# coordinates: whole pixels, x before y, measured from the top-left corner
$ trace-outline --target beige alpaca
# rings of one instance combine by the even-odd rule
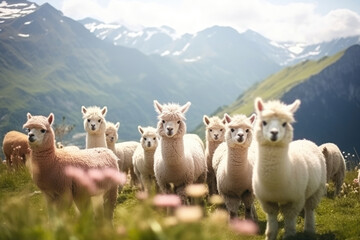
[[[213,168],[212,163],[213,154],[218,146],[224,141],[225,131],[225,119],[221,120],[218,116],[214,116],[210,118],[204,114],[203,121],[206,127],[205,133],[206,137],[206,141],[205,156],[208,170],[207,175],[207,182],[209,190],[209,195],[217,194],[217,188],[216,175]]]
[[[31,164],[28,160],[30,156],[30,150],[27,138],[27,135],[17,131],[9,131],[4,137],[2,146],[6,161],[8,167],[13,167],[17,168],[26,164]]]
[[[341,152],[337,145],[336,145],[332,143],[327,143],[323,144],[319,147],[322,152],[324,155],[326,163],[327,177],[327,182],[333,181],[335,186],[335,196],[339,194],[341,190],[342,185],[344,181],[346,171],[345,162],[345,161]]]
[[[257,215],[253,204],[254,198],[252,183],[252,179],[253,159],[248,160],[248,150],[252,143],[253,133],[253,124],[256,118],[255,113],[248,118],[244,115],[235,115],[232,119],[229,115],[225,114],[226,125],[225,142],[220,145],[216,150],[213,157],[213,161],[218,163],[218,167],[214,169],[216,174],[218,192],[222,195],[231,218],[237,217],[240,204],[242,201],[245,206],[245,218],[257,221]]]
[[[301,140],[293,141],[293,129],[291,125],[295,120],[293,115],[300,105],[300,100],[297,100],[289,106],[279,101],[270,101],[265,103],[258,97],[255,101],[255,107],[258,118],[255,130],[257,146],[257,154],[253,172],[253,188],[255,194],[267,216],[266,239],[276,239],[278,231],[278,225],[277,216],[280,210],[284,217],[284,225],[285,231],[284,238],[295,235],[296,231],[296,218],[303,209],[305,210],[305,216],[304,229],[306,232],[315,233],[315,220],[314,211],[326,191],[326,166],[324,157],[317,145],[310,141],[306,140]]]
[[[107,108],[105,105],[105,107],[101,109],[98,107],[94,106],[86,108],[86,107],[82,106],[81,108],[83,116],[84,122],[84,129],[86,132],[86,148],[104,147],[107,148],[105,136],[106,124],[105,116],[107,112]]]
[[[155,109],[158,114],[158,120],[157,130],[160,137],[160,142],[155,152],[154,159],[154,171],[157,182],[161,190],[166,193],[171,193],[171,184],[173,184],[175,193],[181,197],[183,203],[187,201],[185,190],[186,186],[193,183],[205,183],[207,170],[203,144],[200,138],[194,134],[186,134],[185,114],[192,103],[189,102],[182,106],[175,104],[166,104],[162,105],[155,100],[154,105]]]
[[[136,149],[133,155],[133,161],[134,171],[140,181],[143,190],[150,191],[152,183],[156,183],[155,179],[154,168],[154,154],[156,149],[158,145],[158,138],[157,133],[155,128],[151,127],[144,127],[138,126],[139,133],[141,133],[140,144]]]
[[[130,184],[135,187],[139,181],[134,171],[132,159],[133,154],[135,150],[141,143],[134,141],[128,141],[120,143],[117,143],[118,139],[118,130],[121,124],[118,122],[115,124],[111,122],[107,122],[107,125],[105,133],[106,137],[107,147],[113,151],[119,158],[119,163],[118,161],[120,171],[121,171],[127,174],[130,173]]]
[[[28,112],[26,122],[23,127],[29,129],[28,137],[31,153],[33,179],[36,184],[45,195],[50,211],[55,209],[60,210],[68,208],[74,201],[80,212],[88,211],[93,193],[73,179],[67,176],[65,172],[67,167],[71,167],[80,168],[86,171],[93,169],[98,169],[105,170],[110,169],[118,171],[117,158],[113,152],[105,148],[96,148],[83,150],[65,151],[60,149],[56,149],[54,132],[51,125],[54,121],[54,115],[51,113],[48,117],[40,116],[33,116]],[[117,197],[117,184],[107,178],[98,182],[97,186],[101,191],[97,194],[103,194],[104,205],[104,214],[107,219],[112,219]]]

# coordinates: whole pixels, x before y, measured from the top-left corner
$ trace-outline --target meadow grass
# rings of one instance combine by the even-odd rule
[[[203,212],[203,217],[199,220],[187,222],[181,221],[174,216],[174,211],[154,206],[152,195],[141,199],[137,195],[138,189],[125,185],[119,193],[112,226],[106,222],[99,220],[94,220],[92,216],[86,214],[78,215],[74,207],[56,217],[48,218],[46,202],[41,193],[31,180],[31,176],[25,168],[17,171],[9,171],[5,165],[0,165],[0,239],[36,239],[40,240],[65,239],[77,240],[94,239],[106,240],[111,239],[150,240],[154,239],[163,240],[172,239],[176,240],[189,239],[248,239],[252,240],[263,239],[266,223],[265,215],[258,203],[255,203],[259,218],[259,235],[249,235],[240,234],[230,228],[227,220],[227,216],[221,206],[210,203],[205,199],[199,207]],[[352,182],[357,175],[356,171],[349,171],[347,175],[341,194],[337,197],[333,197],[333,187],[330,183],[327,197],[324,197],[316,211],[316,235],[312,236],[302,233],[304,223],[303,218],[299,217],[297,227],[298,234],[293,239],[360,239],[360,202],[359,187]],[[280,228],[278,239],[281,239],[284,233],[282,218],[279,214]],[[243,217],[243,208],[239,212]]]

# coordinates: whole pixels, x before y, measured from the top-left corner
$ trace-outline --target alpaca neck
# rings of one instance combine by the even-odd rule
[[[105,135],[104,133],[98,134],[89,134],[89,132],[86,136],[86,148],[90,148],[103,147],[107,147]]]
[[[228,145],[228,150],[227,152],[228,156],[227,169],[227,173],[232,176],[236,177],[240,177],[244,174],[240,174],[243,172],[247,172],[250,164],[249,165],[248,158],[248,147],[229,147]]]
[[[260,145],[258,151],[258,170],[257,168],[259,178],[261,179],[264,184],[268,184],[274,186],[278,185],[278,184],[286,182],[289,177],[290,173],[289,169],[290,165],[288,154],[288,150],[289,146],[288,145],[284,146],[274,146]]]
[[[111,150],[115,153],[116,152],[115,147],[115,141],[113,142],[107,142],[107,148]]]
[[[222,142],[223,141],[207,141],[208,151],[209,151],[209,155],[212,157],[216,149]]]
[[[183,137],[176,138],[172,138],[162,137],[161,143],[162,153],[163,160],[169,165],[176,165],[183,164],[184,160],[184,146]]]
[[[153,169],[154,167],[154,157],[155,149],[147,150],[144,149],[144,158],[145,164],[147,169]]]

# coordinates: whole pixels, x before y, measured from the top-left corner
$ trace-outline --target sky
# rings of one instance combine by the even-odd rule
[[[164,25],[174,28],[178,34],[194,33],[215,25],[232,27],[240,33],[250,29],[272,40],[280,42],[290,41],[311,44],[331,40],[336,38],[360,35],[360,0],[300,0],[296,1],[286,0],[34,0],[30,0],[40,5],[47,2],[62,12],[66,16],[78,20],[89,17],[108,23],[117,23],[135,29],[141,29],[141,27],[159,27]]]

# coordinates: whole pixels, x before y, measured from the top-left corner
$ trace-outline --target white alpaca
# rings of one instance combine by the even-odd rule
[[[305,211],[305,222],[304,230],[311,233],[315,233],[315,221],[314,210],[324,195],[326,190],[326,167],[324,157],[317,145],[310,141],[304,140],[292,141],[293,137],[293,129],[291,124],[295,121],[293,115],[300,105],[300,99],[289,105],[284,104],[279,101],[271,101],[264,103],[259,97],[255,101],[255,107],[258,117],[255,133],[258,146],[257,155],[253,172],[253,188],[255,194],[267,216],[266,239],[276,239],[278,231],[278,225],[277,216],[280,209],[284,216],[285,238],[296,234],[296,219],[299,213],[304,209]]]
[[[253,133],[253,124],[256,118],[255,113],[248,118],[244,115],[236,115],[232,118],[227,114],[225,114],[226,125],[225,142],[220,145],[216,150],[214,154],[213,159],[217,166],[215,170],[216,175],[218,192],[223,197],[231,218],[237,217],[239,208],[241,201],[245,204],[245,218],[257,221],[257,215],[253,204],[254,198],[252,186],[252,172],[254,159],[248,159],[248,150],[252,143]]]
[[[217,194],[217,189],[216,176],[214,170],[212,166],[212,161],[213,155],[217,147],[224,141],[225,127],[225,119],[221,120],[218,116],[209,117],[205,115],[203,117],[203,121],[206,127],[206,131],[205,133],[206,137],[206,141],[205,156],[208,170],[207,175],[207,182],[209,189],[209,195]]]
[[[171,184],[173,184],[175,193],[179,195],[184,203],[186,202],[185,186],[194,183],[205,183],[207,170],[204,152],[204,147],[200,138],[194,134],[186,134],[185,114],[192,103],[189,102],[182,106],[175,104],[167,104],[161,105],[158,101],[154,100],[154,106],[157,113],[159,121],[157,125],[157,130],[160,137],[160,142],[155,152],[154,159],[154,171],[157,182],[161,190],[166,193],[171,193]]]
[[[154,164],[154,154],[156,149],[158,145],[158,138],[157,133],[155,128],[151,127],[142,128],[141,126],[138,126],[138,129],[141,135],[140,142],[142,144],[137,147],[133,155],[133,161],[134,171],[140,181],[143,190],[149,191],[152,183],[155,183]]]
[[[66,175],[66,169],[69,167],[77,168],[87,172],[91,170],[106,171],[113,173],[118,173],[117,158],[113,152],[105,148],[97,148],[81,150],[76,149],[71,151],[65,151],[61,149],[56,149],[55,144],[55,136],[52,127],[54,120],[54,115],[51,113],[48,117],[42,116],[33,116],[28,112],[26,122],[23,127],[28,129],[28,139],[31,150],[32,171],[33,179],[36,184],[45,195],[50,211],[54,208],[58,210],[62,210],[70,207],[73,201],[81,212],[87,211],[91,202],[91,197],[97,195],[102,195],[104,202],[104,214],[110,221],[113,217],[113,212],[115,208],[117,196],[117,183],[113,181],[111,177],[109,178],[98,179],[96,186],[98,190],[95,192],[91,191],[83,184]]]
[[[138,184],[138,180],[133,168],[132,157],[135,149],[141,144],[135,141],[128,141],[120,143],[117,143],[118,139],[118,130],[121,124],[118,122],[115,124],[111,122],[107,122],[107,126],[105,132],[107,147],[113,151],[119,159],[118,163],[120,171],[121,171],[127,174],[130,172],[130,184],[134,186]]]
[[[105,107],[101,109],[98,107],[94,106],[86,108],[87,107],[82,106],[81,108],[83,116],[84,122],[84,129],[86,132],[86,148],[104,147],[107,148],[105,136],[106,123],[105,116],[107,112],[107,108],[105,105]]]
[[[327,175],[327,182],[333,181],[335,186],[335,196],[339,194],[345,177],[346,169],[345,165],[345,161],[341,152],[337,145],[336,145],[332,143],[327,143],[323,144],[319,147],[322,152],[324,155],[326,163]]]

